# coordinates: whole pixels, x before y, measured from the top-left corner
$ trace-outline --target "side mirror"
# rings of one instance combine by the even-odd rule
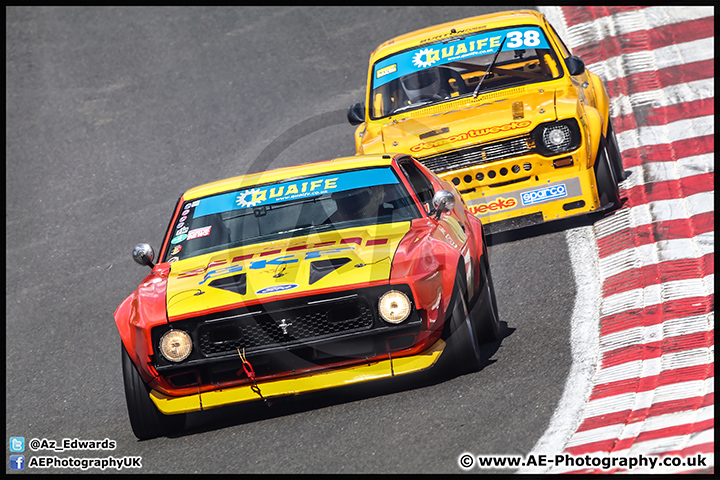
[[[565,59],[565,63],[569,71],[570,75],[575,76],[583,73],[585,69],[584,63],[579,57],[575,56],[571,56]]]
[[[449,191],[445,190],[441,190],[436,192],[432,200],[432,204],[435,209],[435,219],[438,220],[444,211],[450,211],[454,208],[455,204],[455,198],[453,194]]]
[[[356,103],[349,107],[347,112],[347,116],[348,120],[351,125],[359,125],[365,121],[365,109],[363,103]]]
[[[154,268],[153,258],[154,260],[155,254],[154,249],[150,245],[146,243],[140,243],[133,248],[132,256],[134,261],[141,265],[149,266],[150,268]]]

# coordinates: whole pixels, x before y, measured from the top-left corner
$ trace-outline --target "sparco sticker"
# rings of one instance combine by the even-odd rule
[[[567,196],[567,190],[565,184],[560,184],[540,189],[526,192],[521,195],[522,203],[524,205],[529,205]]]

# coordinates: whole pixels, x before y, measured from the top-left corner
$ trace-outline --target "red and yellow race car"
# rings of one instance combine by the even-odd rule
[[[427,370],[442,357],[459,372],[475,371],[483,365],[482,345],[499,339],[499,324],[482,223],[469,212],[456,189],[406,154],[383,154],[342,158],[237,177],[193,188],[180,196],[157,259],[151,246],[139,243],[133,253],[134,260],[153,269],[115,311],[115,321],[122,340],[122,363],[128,411],[134,434],[141,439],[162,435],[183,426],[186,413],[227,405],[303,393]]]
[[[620,206],[618,182],[624,178],[622,160],[609,115],[609,98],[600,78],[585,68],[583,61],[572,54],[543,15],[531,9],[490,14],[434,26],[399,36],[381,44],[370,56],[366,101],[350,106],[347,119],[356,126],[355,144],[358,154],[401,152],[410,154],[442,178],[452,182],[463,196],[472,213],[482,220],[489,234]]]

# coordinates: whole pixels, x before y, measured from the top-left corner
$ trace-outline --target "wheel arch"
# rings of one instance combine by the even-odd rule
[[[610,116],[609,109],[610,101],[609,96],[602,81],[599,76],[591,72],[587,71],[589,79],[595,94],[596,105],[595,106],[602,117],[602,129],[603,135],[607,136],[608,121]]]

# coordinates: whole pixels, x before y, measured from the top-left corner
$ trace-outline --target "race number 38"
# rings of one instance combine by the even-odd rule
[[[541,42],[540,37],[540,32],[536,30],[525,30],[524,32],[518,31],[512,31],[507,33],[507,46],[510,48],[531,47],[535,47],[539,46]]]

